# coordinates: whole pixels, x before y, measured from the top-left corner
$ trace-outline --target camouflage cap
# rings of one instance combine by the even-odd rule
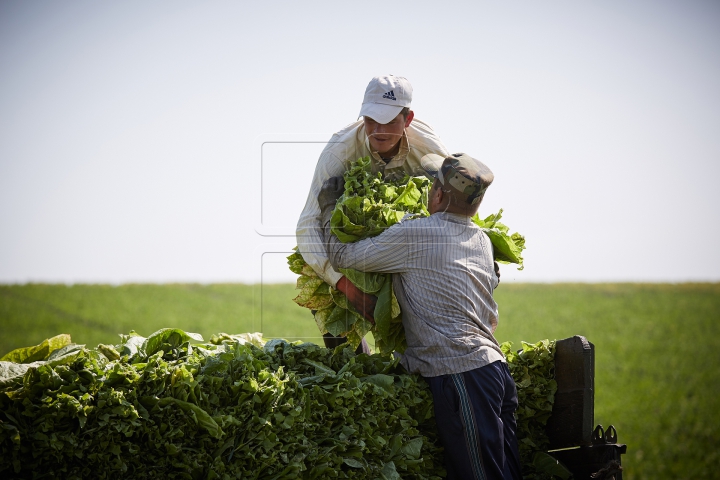
[[[478,160],[463,153],[457,153],[444,158],[440,155],[432,154],[425,155],[421,160],[422,166],[428,176],[439,180],[442,185],[448,189],[450,193],[458,199],[472,205],[479,203],[482,199],[485,192],[494,179],[494,175],[488,167]]]

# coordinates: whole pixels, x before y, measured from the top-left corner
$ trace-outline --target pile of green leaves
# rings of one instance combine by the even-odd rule
[[[367,333],[372,331],[376,347],[382,353],[403,352],[406,347],[401,311],[392,288],[391,275],[347,269],[340,270],[352,283],[365,293],[377,296],[378,300],[373,315],[375,322],[374,326],[353,308],[343,293],[336,290],[321,279],[305,262],[298,250],[287,258],[290,270],[299,275],[297,286],[301,293],[293,300],[299,305],[315,311],[315,319],[321,333],[347,337],[350,344],[356,348]],[[405,177],[399,180],[383,180],[380,173],[372,175],[370,157],[363,157],[354,162],[344,176],[344,192],[337,202],[331,218],[331,230],[342,243],[349,243],[376,236],[399,221],[407,214],[412,214],[419,218],[428,216],[428,196],[432,183],[425,177]],[[499,222],[502,214],[502,210],[482,220],[476,215],[471,219],[487,233],[493,244],[495,260],[502,263],[514,263],[523,268],[522,252],[525,247],[525,238],[517,233],[510,235],[508,227]]]
[[[551,457],[545,453],[549,446],[549,439],[544,428],[551,415],[557,386],[554,376],[554,367],[555,341],[544,340],[533,344],[522,341],[522,350],[514,351],[510,342],[505,342],[500,346],[506,357],[511,374],[516,384],[518,397],[517,430],[520,458],[523,469],[524,480],[541,480],[559,477],[566,478],[564,469]]]
[[[199,335],[176,329],[162,329],[146,338],[134,333],[123,335],[118,345],[101,345],[94,349],[68,343],[39,359],[29,349],[12,351],[14,361],[0,361],[0,478],[80,478],[291,479],[295,478],[434,479],[444,476],[441,449],[437,446],[431,395],[425,383],[406,373],[390,355],[355,355],[350,348],[337,347],[334,351],[311,344],[271,340],[263,345],[260,334],[214,335],[210,343],[190,343],[203,340]]]

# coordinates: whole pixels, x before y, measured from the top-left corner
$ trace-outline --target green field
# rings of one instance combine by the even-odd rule
[[[502,312],[496,338],[515,343],[583,335],[596,346],[595,424],[616,426],[620,442],[628,444],[628,453],[623,456],[624,479],[720,479],[720,289],[720,284],[502,284],[495,293]],[[266,338],[302,339],[322,343],[310,313],[292,303],[293,285],[188,284],[144,285],[0,285],[0,355],[20,346],[32,345],[59,333],[70,333],[77,344],[116,343],[119,334],[134,330],[145,336],[162,327],[174,327],[200,333],[208,340],[212,333],[262,331]]]

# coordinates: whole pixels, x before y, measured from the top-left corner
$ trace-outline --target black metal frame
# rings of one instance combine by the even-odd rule
[[[548,453],[565,466],[573,475],[574,480],[622,480],[621,455],[627,452],[626,444],[617,444],[617,432],[614,426],[610,425],[606,432],[601,425],[594,426],[594,376],[595,364],[594,345],[581,336],[576,336],[556,342],[555,361],[555,376],[557,388],[552,414],[545,428],[550,440],[550,449]]]

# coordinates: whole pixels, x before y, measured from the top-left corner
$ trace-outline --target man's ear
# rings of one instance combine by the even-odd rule
[[[414,117],[414,112],[411,110],[410,110],[405,120],[405,123],[404,128],[408,128],[412,121]]]
[[[433,196],[436,201],[437,205],[441,204],[444,198],[445,193],[442,189],[442,185],[438,183],[438,185],[434,189]],[[437,179],[436,182],[438,182]]]

